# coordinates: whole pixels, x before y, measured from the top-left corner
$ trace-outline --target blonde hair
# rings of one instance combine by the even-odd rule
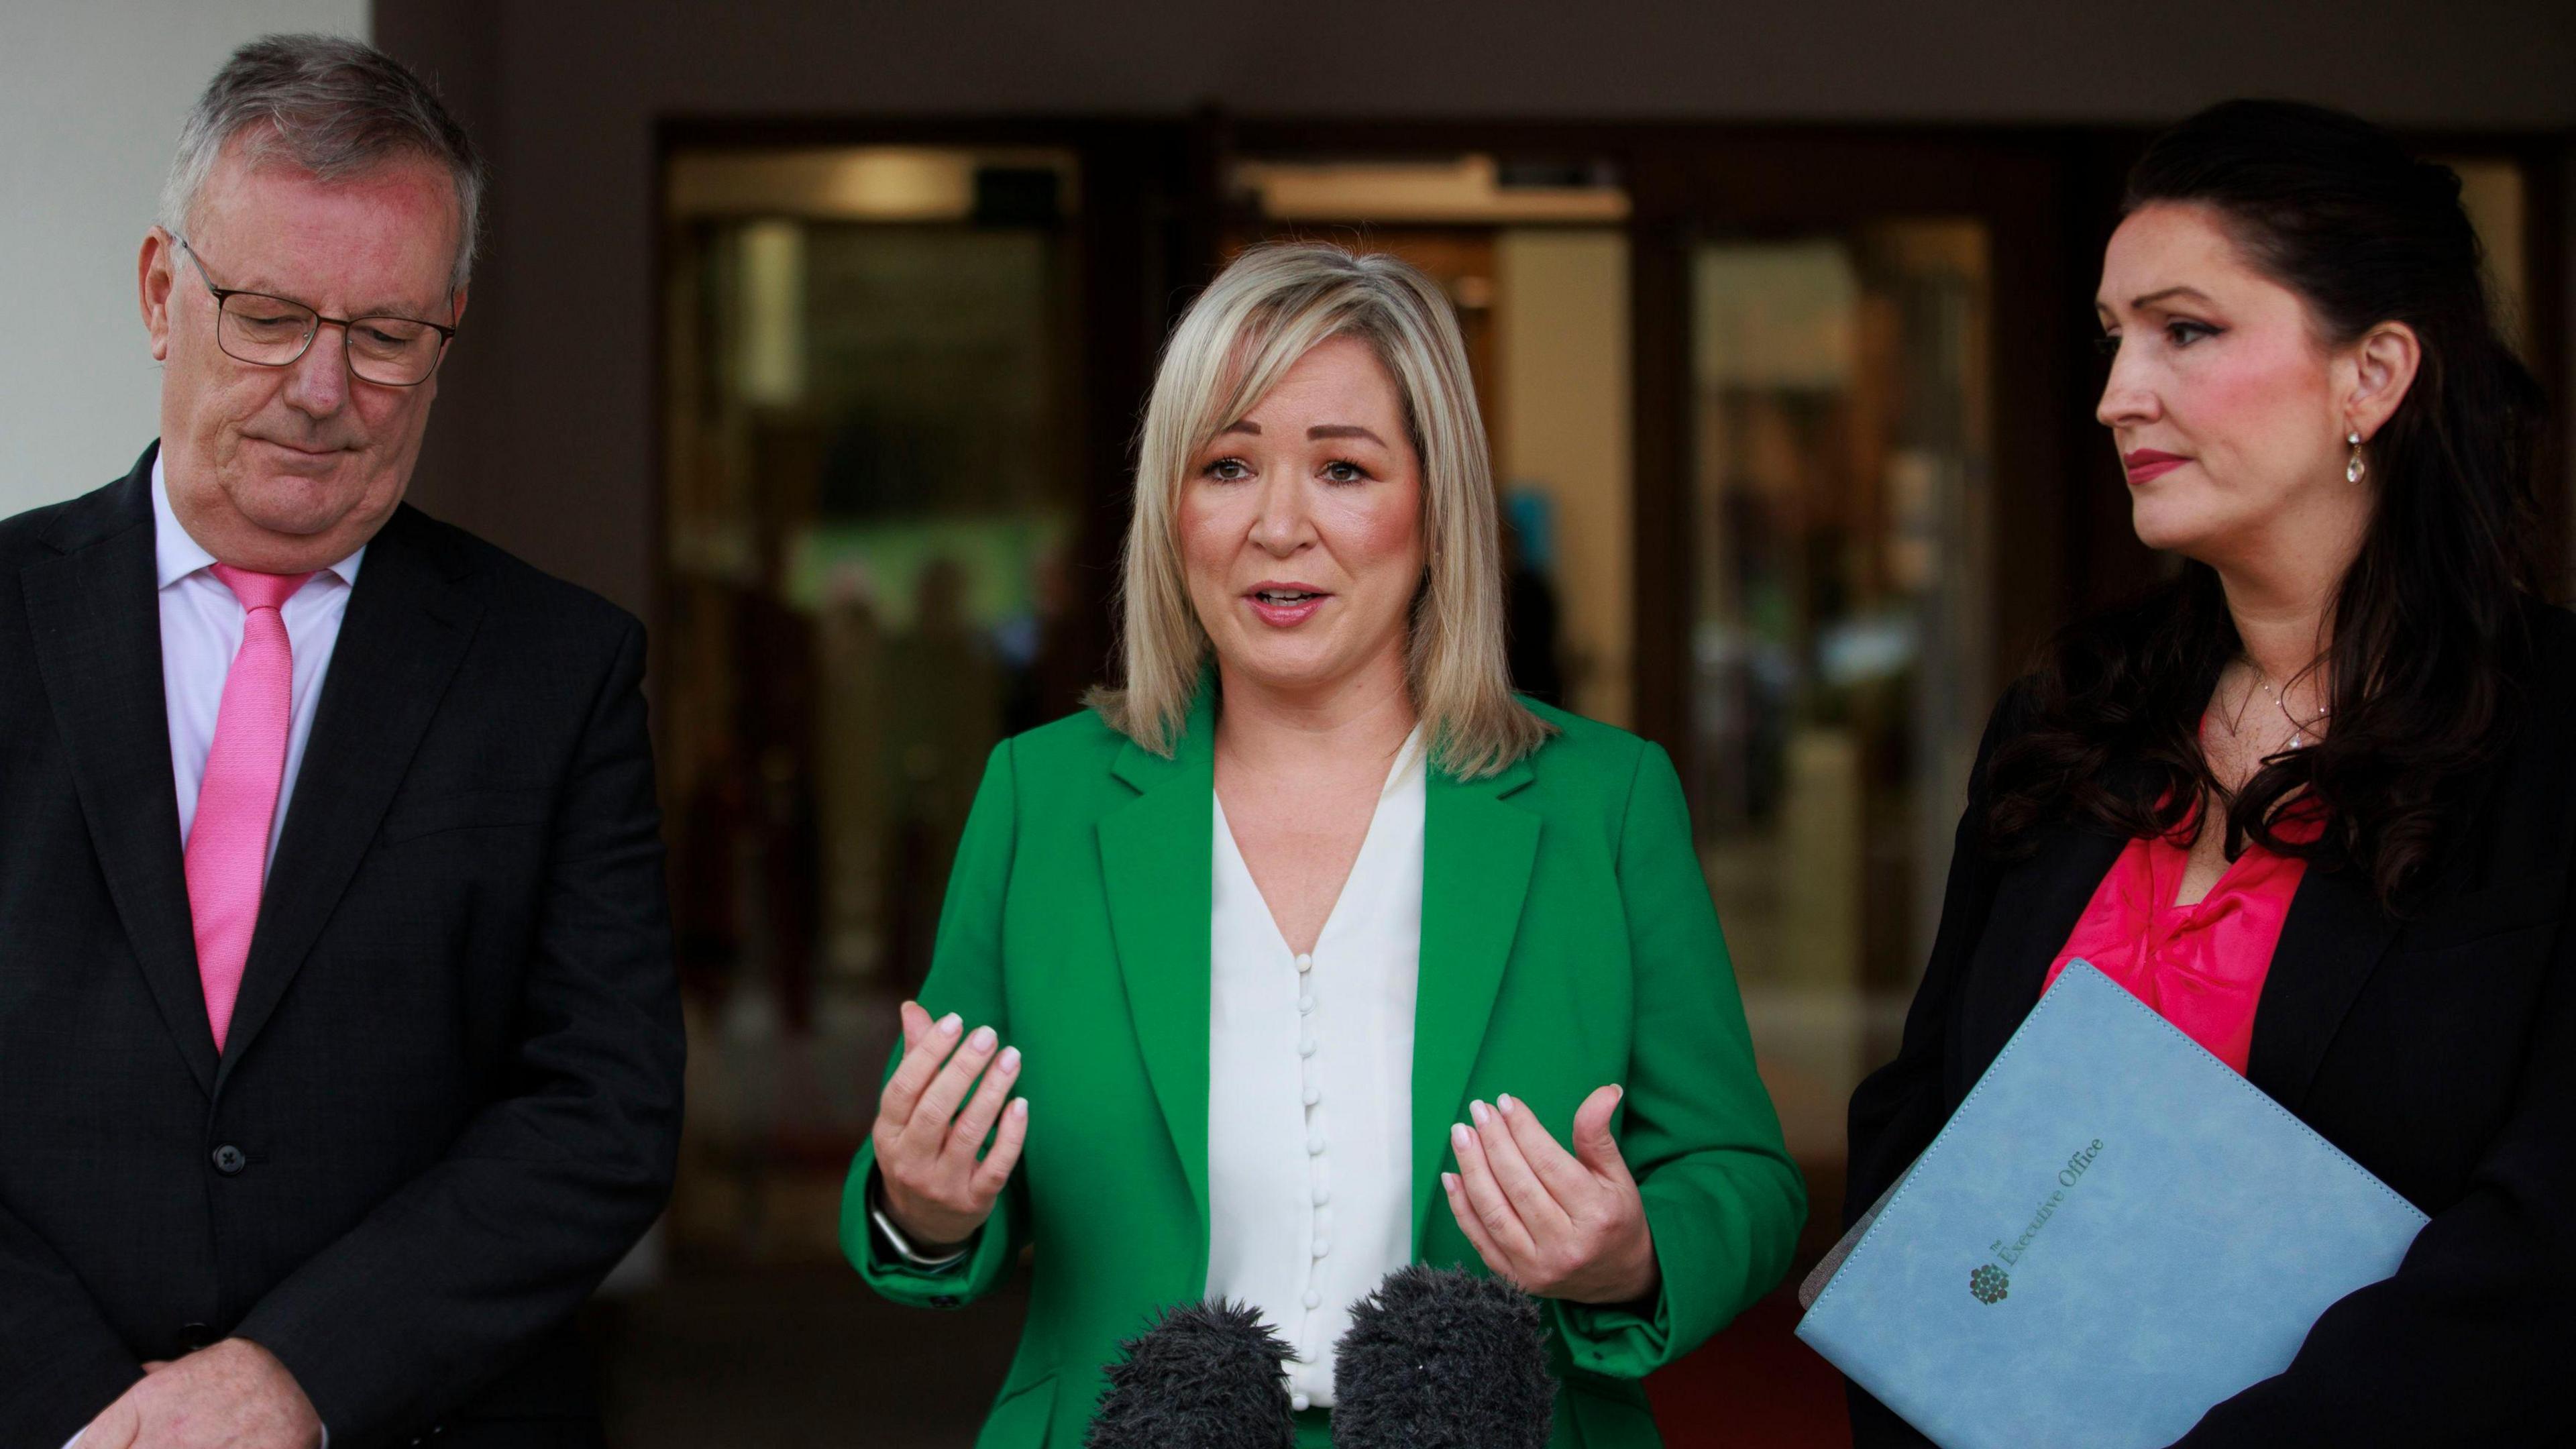
[[[1156,755],[1171,756],[1186,724],[1211,645],[1189,598],[1177,527],[1179,496],[1197,451],[1256,406],[1312,348],[1330,339],[1350,336],[1366,343],[1395,381],[1422,476],[1425,575],[1412,607],[1407,654],[1407,682],[1437,765],[1461,780],[1494,774],[1535,750],[1554,729],[1512,696],[1508,670],[1497,513],[1484,432],[1455,315],[1436,283],[1396,257],[1316,243],[1258,245],[1242,253],[1189,308],[1167,344],[1145,414],[1120,586],[1122,688],[1095,688],[1087,701],[1113,727]]]

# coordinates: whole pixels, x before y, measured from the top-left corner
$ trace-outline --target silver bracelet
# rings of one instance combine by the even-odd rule
[[[895,1223],[885,1206],[881,1181],[873,1175],[868,1190],[868,1209],[871,1222],[897,1256],[910,1268],[920,1273],[935,1273],[954,1266],[970,1256],[974,1247],[972,1239],[955,1251],[939,1256],[926,1255],[919,1251]]]

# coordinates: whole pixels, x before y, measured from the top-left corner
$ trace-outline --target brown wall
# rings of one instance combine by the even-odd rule
[[[2418,131],[2570,133],[2576,119],[2576,8],[2558,0],[2266,0],[2172,0],[2150,5],[1823,0],[1768,4],[1496,1],[1461,5],[1314,0],[1294,8],[1163,0],[1107,6],[1021,0],[895,5],[780,0],[375,0],[377,41],[433,73],[492,154],[497,176],[490,241],[415,495],[428,507],[639,611],[650,611],[654,528],[652,211],[656,124],[667,117],[1181,115],[1213,103],[1234,114],[2147,125],[2232,93],[2288,94],[2339,104]]]

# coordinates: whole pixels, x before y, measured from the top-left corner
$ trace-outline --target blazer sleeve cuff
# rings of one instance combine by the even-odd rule
[[[1599,1305],[1550,1300],[1551,1315],[1574,1368],[1617,1378],[1642,1378],[1692,1352],[1776,1283],[1784,1267],[1804,1198],[1793,1178],[1782,1184],[1775,1217],[1765,1179],[1736,1183],[1737,1193],[1708,1190],[1677,1163],[1640,1184],[1658,1261],[1659,1283],[1651,1303]],[[1778,1251],[1765,1251],[1776,1238]]]
[[[1548,1307],[1573,1368],[1614,1378],[1639,1379],[1696,1346],[1696,1339],[1677,1332],[1674,1264],[1690,1261],[1688,1253],[1675,1254],[1666,1237],[1667,1225],[1681,1215],[1662,1209],[1651,1189],[1644,1194],[1648,1223],[1654,1234],[1659,1280],[1650,1300],[1614,1305],[1549,1300]]]
[[[845,1256],[872,1290],[893,1301],[919,1307],[959,1308],[992,1291],[1001,1281],[1010,1264],[1012,1198],[1007,1191],[962,1258],[951,1265],[925,1272],[886,1252],[871,1224],[868,1186],[875,1171],[873,1143],[856,1154],[845,1186],[839,1234]]]
[[[78,1443],[92,1420],[141,1378],[140,1370],[130,1361],[103,1354],[82,1357],[73,1362],[33,1363],[23,1383],[45,1386],[41,1401],[30,1405],[0,1404],[0,1437],[27,1431],[33,1444],[51,1443],[50,1433],[69,1433],[71,1443]]]
[[[1604,1305],[1552,1300],[1548,1304],[1558,1334],[1575,1368],[1610,1378],[1640,1379],[1670,1360],[1673,1335],[1668,1289],[1660,1284],[1651,1304]]]

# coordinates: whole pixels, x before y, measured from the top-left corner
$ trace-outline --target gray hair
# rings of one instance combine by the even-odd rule
[[[420,158],[445,166],[454,185],[461,229],[449,287],[460,290],[468,279],[478,240],[485,170],[474,144],[427,84],[404,65],[365,42],[318,33],[263,36],[238,48],[211,81],[182,126],[178,148],[160,196],[158,223],[175,235],[185,235],[200,193],[225,147],[241,136],[245,161],[254,166],[280,160],[327,182],[371,173],[398,159]]]

